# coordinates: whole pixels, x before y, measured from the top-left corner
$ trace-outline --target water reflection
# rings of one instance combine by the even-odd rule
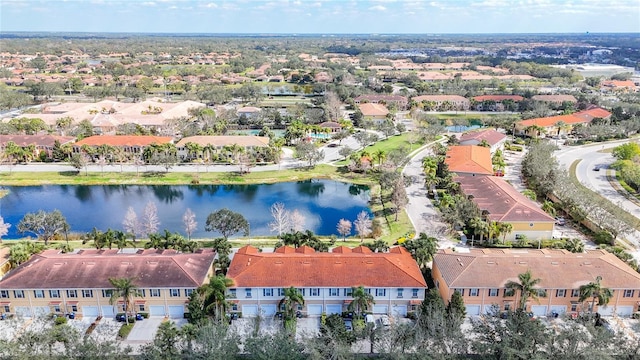
[[[251,225],[251,234],[255,236],[271,235],[268,224],[272,219],[269,209],[274,202],[283,202],[288,210],[296,210],[305,216],[307,229],[323,235],[336,234],[336,223],[342,218],[354,220],[359,212],[368,207],[369,191],[366,186],[349,184],[326,180],[311,180],[298,182],[256,185],[230,185],[138,186],[134,185],[84,186],[63,185],[59,186],[7,187],[10,192],[1,202],[2,215],[5,221],[12,224],[6,239],[21,237],[17,232],[17,224],[27,212],[34,212],[41,209],[47,211],[59,209],[67,219],[73,232],[88,232],[94,227],[103,230],[109,228],[122,230],[122,222],[128,208],[132,206],[140,219],[147,203],[151,201],[156,204],[161,229],[183,232],[182,216],[188,207],[195,213],[199,229],[192,235],[202,238],[214,236],[204,231],[205,220],[210,213],[225,207],[244,215]]]

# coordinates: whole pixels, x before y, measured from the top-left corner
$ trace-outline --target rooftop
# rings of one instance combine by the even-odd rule
[[[451,172],[462,173],[469,173],[491,175],[493,174],[493,166],[491,160],[490,148],[471,145],[462,145],[460,146],[450,146],[446,155],[445,162],[448,166]]]

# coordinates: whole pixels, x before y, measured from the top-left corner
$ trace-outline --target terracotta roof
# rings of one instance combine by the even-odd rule
[[[554,222],[554,218],[546,213],[534,202],[520,193],[516,189],[501,178],[492,176],[458,176],[454,180],[460,184],[463,193],[468,196],[473,196],[473,202],[477,204],[480,210],[488,212],[488,218],[494,221],[501,222]]]
[[[148,136],[115,135],[97,135],[82,139],[74,144],[77,146],[87,145],[92,146],[108,145],[113,146],[147,146],[154,143],[159,144],[172,143],[172,137]]]
[[[376,103],[364,103],[358,105],[360,109],[360,110],[364,116],[385,116],[390,113],[384,105]]]
[[[468,173],[492,175],[493,173],[493,166],[491,160],[490,148],[470,145],[463,145],[459,146],[450,146],[446,155],[445,162],[448,166],[451,172],[462,173]]]
[[[519,127],[524,128],[533,125],[544,127],[550,127],[555,126],[555,124],[561,121],[567,124],[587,123],[596,118],[608,118],[612,114],[603,108],[595,107],[590,109],[567,115],[562,115],[524,120],[517,123]]]
[[[237,113],[256,113],[261,111],[261,109],[257,107],[254,107],[248,106],[246,107],[242,107],[237,110]]]
[[[53,147],[56,140],[61,144],[72,143],[76,139],[73,137],[60,136],[48,135],[0,135],[0,145],[4,146],[7,142],[12,142],[21,147],[31,145],[46,147]]]
[[[476,141],[479,143],[485,140],[492,146],[497,144],[506,138],[506,135],[497,131],[493,129],[486,129],[484,130],[474,131],[465,133],[460,137],[459,142],[465,146],[464,142],[471,141]]]
[[[606,80],[608,81],[603,81],[602,85],[608,87],[618,87],[635,88],[636,86],[634,82],[630,80]]]
[[[131,277],[135,279],[135,285],[142,288],[151,287],[197,287],[206,282],[216,254],[210,249],[202,249],[192,253],[178,253],[174,250],[141,250],[136,253],[118,253],[118,250],[92,250],[83,250],[73,253],[62,254],[57,250],[47,250],[34,256],[28,261],[9,273],[0,283],[0,288],[9,289],[57,289],[80,288],[111,288],[108,278],[114,278]]]
[[[528,250],[512,249],[470,249],[466,252],[456,252],[449,249],[439,251],[434,255],[433,266],[439,270],[449,288],[461,288],[465,287],[484,288],[503,288],[508,280],[518,281],[518,275],[530,269],[533,277],[541,279],[539,287],[550,289],[576,289],[583,285],[595,280],[597,276],[602,276],[602,286],[613,289],[640,289],[640,274],[632,269],[614,255],[604,250],[589,250],[585,253],[571,253],[565,250],[555,249]]]
[[[368,252],[363,251],[357,252],[355,248],[352,252],[342,251],[327,253],[300,248],[293,251],[287,247],[280,247],[273,253],[261,253],[250,246],[242,248],[235,254],[228,270],[227,277],[233,279],[236,287],[350,287],[354,286],[379,287],[426,287],[426,283],[416,263],[408,252],[373,253],[367,248]]]
[[[407,103],[407,98],[403,96],[397,95],[391,95],[371,94],[367,94],[363,95],[360,95],[353,100],[358,101],[379,101],[383,100],[384,101],[403,102]]]
[[[446,101],[455,102],[468,102],[468,99],[458,95],[420,95],[422,96],[417,96],[412,98],[412,100],[419,103],[423,101],[427,101],[442,102]]]
[[[338,129],[342,128],[342,125],[338,124],[340,123],[329,121],[321,123],[320,122],[319,126],[325,128],[338,128]]]
[[[523,100],[523,97],[518,95],[484,95],[480,96],[472,97],[474,98],[472,99],[478,102],[489,101],[495,101],[497,102],[507,100],[513,100],[514,102],[518,102]]]
[[[247,136],[239,135],[237,136],[196,136],[186,137],[180,140],[175,146],[179,148],[183,147],[188,143],[195,143],[204,146],[208,145],[223,146],[236,144],[245,147],[249,146],[260,147],[265,147],[269,145],[269,138],[262,136]]]
[[[572,95],[534,95],[532,98],[533,100],[551,102],[568,102],[577,103],[577,99]]]

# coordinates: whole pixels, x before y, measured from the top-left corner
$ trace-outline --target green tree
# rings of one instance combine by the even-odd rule
[[[295,332],[296,324],[296,313],[299,305],[304,305],[305,301],[301,293],[294,287],[284,288],[284,296],[279,302],[278,307],[283,313],[283,324],[285,329],[291,332]]]
[[[511,223],[501,222],[498,224],[499,233],[502,234],[503,238],[502,244],[503,242],[503,245],[506,241],[506,236],[512,231],[513,227],[513,226]]]
[[[616,159],[621,160],[632,160],[640,155],[640,145],[635,142],[628,142],[630,143],[623,144],[618,146],[613,149],[612,154]]]
[[[220,233],[226,241],[230,236],[242,231],[243,236],[248,236],[250,228],[249,224],[245,218],[240,214],[225,208],[209,214],[206,221],[205,230],[208,231],[215,231]]]
[[[595,309],[595,304],[597,300],[599,306],[606,306],[609,302],[612,297],[613,297],[613,293],[611,289],[601,286],[602,277],[598,275],[594,281],[584,285],[580,286],[579,291],[580,295],[579,297],[579,301],[582,302],[586,301],[587,299],[591,299],[591,302],[589,311],[593,313]]]
[[[348,306],[348,310],[353,312],[357,318],[361,318],[363,312],[370,311],[371,307],[375,302],[373,297],[362,285],[357,287],[352,287],[352,296],[353,300]]]
[[[446,313],[462,321],[466,315],[466,309],[462,295],[458,291],[454,291],[449,302],[446,307]]]
[[[123,302],[123,308],[125,315],[126,323],[129,324],[129,314],[132,309],[135,314],[135,308],[132,308],[131,303],[132,303],[134,297],[141,297],[141,293],[138,288],[134,283],[134,278],[108,278],[109,282],[114,288],[110,297],[109,302],[112,306],[121,298]]]
[[[425,268],[430,261],[432,260],[433,256],[437,250],[437,238],[427,236],[425,233],[420,233],[418,237],[414,239],[404,242],[402,245],[406,250],[410,252],[412,256],[416,261],[421,268]]]
[[[222,322],[225,318],[226,312],[228,308],[228,303],[226,297],[227,288],[234,285],[232,280],[221,275],[218,275],[209,279],[209,283],[202,286],[197,289],[197,293],[200,294],[203,300],[203,311],[217,322]]]
[[[41,210],[35,213],[27,213],[18,224],[17,228],[20,233],[31,233],[35,235],[40,239],[44,240],[45,245],[56,236],[56,235],[66,231],[68,232],[70,228],[65,218],[60,211],[56,209],[50,212],[46,212]]]
[[[530,270],[527,271],[518,275],[519,282],[509,280],[505,285],[506,290],[505,292],[505,296],[513,296],[516,292],[520,294],[519,305],[519,310],[525,311],[527,301],[531,298],[537,301],[540,293],[540,289],[535,287],[541,282],[541,278],[534,278]]]

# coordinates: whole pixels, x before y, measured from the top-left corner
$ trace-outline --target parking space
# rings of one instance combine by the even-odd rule
[[[309,317],[307,318],[301,318],[297,320],[296,337],[299,339],[312,336],[315,336],[319,334],[320,326],[320,317]]]
[[[159,326],[163,322],[164,318],[152,318],[154,317],[140,321],[136,321],[134,326],[127,338],[127,341],[138,342],[148,342],[153,340]]]
[[[277,332],[282,326],[282,320],[276,319],[272,317],[265,318],[263,317],[259,319],[256,317],[249,318],[240,318],[233,321],[231,325],[231,329],[235,331],[240,337],[245,338],[249,337],[253,332],[257,325],[258,327],[259,325],[260,333],[265,334],[273,334]]]
[[[111,318],[103,318],[92,332],[90,337],[95,340],[115,340],[117,336],[119,330],[122,324],[118,322]]]
[[[80,319],[68,320],[67,323],[68,325],[77,330],[79,334],[84,335],[84,334],[91,324],[95,319],[93,318],[82,318],[84,319]]]

